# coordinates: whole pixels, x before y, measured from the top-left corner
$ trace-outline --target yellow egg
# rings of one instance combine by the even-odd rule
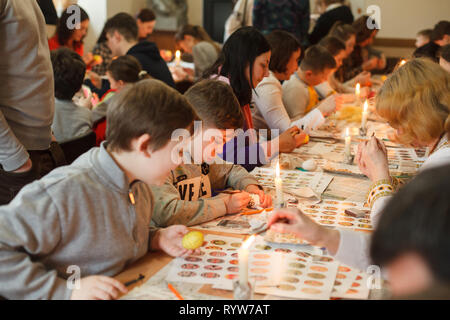
[[[305,137],[304,144],[308,144],[310,140],[310,139],[309,135],[306,135]]]
[[[202,246],[204,239],[204,237],[202,233],[198,231],[192,231],[188,233],[183,237],[182,242],[183,247],[189,250],[194,250]]]

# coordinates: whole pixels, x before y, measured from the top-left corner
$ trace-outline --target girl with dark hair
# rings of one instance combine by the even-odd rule
[[[301,53],[301,47],[300,43],[293,34],[281,30],[277,30],[270,33],[266,38],[273,49],[269,69],[269,76],[259,83],[253,96],[253,100],[256,107],[254,111],[255,125],[257,129],[277,129],[283,132],[293,126],[304,127],[309,127],[318,119],[322,119],[321,111],[316,109],[309,113],[307,117],[291,118],[287,110],[283,101],[283,89],[280,81],[288,81],[298,68],[298,65]]]
[[[152,9],[145,8],[141,10],[140,10],[136,17],[136,21],[138,26],[138,33],[139,41],[147,40],[149,36],[153,33],[154,28],[156,24],[156,16]]]
[[[253,170],[255,167],[266,163],[279,152],[290,152],[303,143],[305,137],[297,127],[290,128],[274,140],[257,143],[256,137],[253,131],[254,127],[250,106],[254,90],[263,79],[269,75],[269,66],[271,54],[271,47],[265,37],[254,27],[243,27],[231,35],[226,42],[216,63],[204,74],[204,78],[214,78],[229,83],[235,94],[243,110],[244,116],[244,130],[250,130],[250,135],[246,135],[244,143],[237,137],[225,145],[222,157],[227,161],[242,165],[249,171]]]
[[[95,59],[92,53],[85,54],[83,41],[88,32],[89,24],[89,17],[86,11],[78,5],[73,5],[64,10],[58,22],[57,29],[55,35],[48,40],[50,51],[55,50],[61,47],[65,47],[75,52],[81,56],[88,67],[91,67],[95,64],[101,63],[101,60]],[[72,26],[75,20],[73,15],[79,12],[80,14],[79,24]]]
[[[190,25],[185,25],[176,33],[175,38],[176,43],[178,44],[185,53],[192,54],[195,66],[195,76],[200,77],[204,72],[204,71],[211,67],[217,59],[221,50],[220,46],[215,42],[211,38],[208,34],[205,29],[200,26]]]

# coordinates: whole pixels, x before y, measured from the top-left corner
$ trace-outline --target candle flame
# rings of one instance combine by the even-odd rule
[[[356,94],[359,95],[360,93],[361,87],[360,83],[357,83],[356,86]]]
[[[400,66],[404,66],[402,65],[406,64],[407,61],[404,59],[402,61],[401,59]]]
[[[176,54],[176,58],[179,59],[180,59],[181,55],[181,52],[178,50],[177,49],[175,56]]]
[[[368,101],[366,100],[364,104],[364,112],[367,112],[368,110]]]
[[[245,250],[249,249],[249,248],[254,241],[256,237],[254,236],[256,235],[254,235],[250,236],[246,241],[245,240],[241,247],[241,249],[247,249]]]

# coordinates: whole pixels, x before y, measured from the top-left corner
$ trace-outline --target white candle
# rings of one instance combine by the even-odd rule
[[[347,126],[346,130],[345,139],[345,156],[347,159],[351,157],[351,139],[350,130]]]
[[[247,286],[248,284],[248,266],[249,248],[253,242],[255,238],[255,236],[253,235],[250,237],[245,241],[244,242],[241,247],[238,251],[239,269],[239,282],[241,286]]]
[[[281,207],[284,202],[283,189],[283,185],[281,177],[280,168],[279,162],[278,161],[276,168],[275,186],[276,192],[276,204],[275,202],[276,207]]]
[[[355,91],[356,99],[356,103],[359,104],[360,104],[361,91],[361,87],[360,83],[357,83],[356,86]]]
[[[177,49],[175,56],[175,60],[176,66],[179,66],[181,61],[181,52],[178,50]]]
[[[364,107],[362,115],[362,120],[361,127],[364,131],[365,130],[367,122],[368,116],[368,101],[366,100],[364,104]]]

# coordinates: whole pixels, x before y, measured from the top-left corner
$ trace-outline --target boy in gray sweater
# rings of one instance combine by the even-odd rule
[[[83,60],[78,54],[71,50],[66,48],[61,48],[51,52],[51,59],[53,67],[55,86],[55,112],[52,127],[53,133],[57,141],[61,143],[81,137],[92,131],[93,120],[92,119],[92,111],[86,107],[76,105],[72,100],[75,94],[81,90],[85,75],[86,66]]]
[[[122,90],[108,110],[108,142],[84,154],[71,165],[54,170],[44,178],[25,187],[9,205],[0,207],[0,295],[9,299],[108,299],[117,298],[120,292],[126,293],[124,285],[111,278],[151,250],[161,250],[172,256],[182,256],[194,253],[183,248],[181,242],[182,238],[188,231],[185,226],[173,226],[166,229],[150,228],[154,200],[149,185],[163,183],[170,171],[180,164],[170,161],[172,152],[178,152],[176,142],[170,140],[172,131],[178,128],[190,129],[196,115],[184,96],[157,80],[145,80]],[[74,270],[79,271],[79,288],[70,286],[70,279]]]
[[[243,115],[238,102],[230,86],[220,81],[208,80],[203,80],[189,89],[185,95],[197,114],[201,118],[201,122],[196,123],[196,130],[191,145],[191,153],[185,153],[184,163],[171,172],[164,185],[151,187],[156,199],[153,217],[154,224],[161,227],[176,224],[182,224],[190,226],[198,224],[229,214],[240,213],[249,203],[251,194],[258,195],[260,205],[264,208],[271,206],[272,202],[270,195],[266,195],[254,176],[250,174],[242,166],[226,163],[215,155],[221,153],[225,143],[234,137],[234,130],[242,127]],[[225,194],[220,191],[230,188],[243,191],[235,194]],[[197,124],[201,125],[202,133],[198,129]]]

